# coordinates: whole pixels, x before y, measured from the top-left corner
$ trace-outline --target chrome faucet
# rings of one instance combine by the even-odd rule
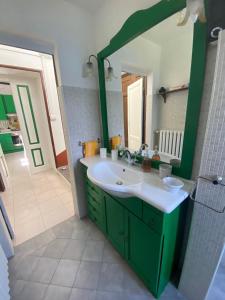
[[[123,158],[129,163],[127,164],[132,164],[133,162],[132,156],[130,151],[127,149],[125,150],[124,151],[122,156],[122,160]]]
[[[141,145],[139,150],[138,153],[140,156],[142,154],[142,150],[146,149],[147,147],[148,149],[148,144],[145,143]]]

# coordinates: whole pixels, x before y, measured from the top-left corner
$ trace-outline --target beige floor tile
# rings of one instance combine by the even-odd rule
[[[70,218],[71,217],[66,208],[64,207],[63,206],[60,210],[58,209],[55,210],[50,213],[47,214],[43,214],[43,217],[44,223],[47,229],[48,229]]]
[[[38,217],[33,219],[27,222],[22,223],[18,226],[15,226],[15,236],[16,234],[15,244],[17,245],[41,233],[41,232],[45,231],[45,228],[44,223],[41,216]]]
[[[45,171],[34,175],[30,175],[28,167],[21,164],[24,160],[23,153],[16,153],[14,154],[6,155],[7,164],[9,169],[10,176],[9,185],[7,192],[1,193],[2,198],[15,231],[16,237],[15,244],[17,245],[35,236],[53,226],[60,223],[74,215],[74,208],[72,202],[71,189],[68,183],[53,170]]]
[[[53,211],[63,209],[64,207],[61,201],[55,196],[53,197],[55,198],[51,198],[45,202],[43,202],[39,203],[39,207],[42,214],[47,214],[52,212]]]

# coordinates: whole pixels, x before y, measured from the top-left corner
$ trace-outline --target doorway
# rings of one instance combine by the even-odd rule
[[[70,181],[67,154],[62,121],[57,91],[53,60],[50,55],[25,51],[24,55],[30,55],[28,59],[33,59],[33,63],[38,68],[16,67],[5,64],[0,66],[0,81],[9,87],[6,94],[11,96],[14,106],[14,112],[10,115],[6,114],[6,120],[0,120],[0,134],[7,130],[7,134],[11,136],[16,133],[20,137],[11,139],[21,147],[20,151],[3,150],[4,157],[7,165],[9,175],[5,182],[5,190],[1,195],[15,232],[15,237],[14,244],[17,245],[66,220],[74,215],[74,207]],[[22,49],[9,49],[16,56],[20,51],[20,58]],[[0,94],[4,95],[4,91],[0,90]],[[13,126],[16,128],[12,134]]]
[[[124,116],[124,139],[125,147],[132,149],[139,149],[140,145],[145,143],[145,134],[146,106],[147,77],[140,75],[126,72],[122,72],[121,80],[122,82],[123,106]]]

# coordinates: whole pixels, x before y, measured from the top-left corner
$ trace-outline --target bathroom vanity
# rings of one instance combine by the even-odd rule
[[[169,199],[164,199],[169,203],[163,202],[160,208],[160,203],[155,198],[150,195],[149,199],[143,200],[135,196],[124,198],[112,195],[93,183],[87,176],[87,170],[97,163],[101,162],[101,159],[97,157],[81,159],[83,175],[85,183],[88,212],[88,216],[106,236],[115,248],[144,282],[153,295],[158,298],[161,294],[170,279],[174,263],[182,206],[183,201],[188,197],[188,190],[190,186],[185,185],[187,191],[183,190],[176,195],[166,190],[164,191],[162,186],[157,188],[173,197]],[[162,182],[157,174],[143,174],[142,181],[151,188],[155,184]],[[117,165],[126,168],[126,164],[118,160]],[[174,197],[175,204],[171,202]],[[156,204],[160,209],[155,207]],[[178,202],[175,201],[179,198]]]
[[[179,20],[182,16],[182,11],[186,6],[186,0],[162,0],[150,8],[138,11],[129,17],[119,31],[97,55],[98,63],[99,88],[102,134],[101,145],[111,151],[110,140],[119,135],[123,141],[119,146],[124,146],[132,153],[140,153],[144,156],[148,155],[154,149],[159,149],[160,159],[151,166],[156,168],[162,163],[177,163],[173,165],[173,175],[188,179],[192,177],[192,171],[204,80],[206,55],[207,23],[190,22],[183,26],[177,26]],[[176,251],[179,235],[181,214],[190,190],[185,187],[176,194],[166,191],[159,178],[154,171],[148,175],[133,174],[132,170],[116,165],[100,164],[94,169],[92,163],[98,163],[91,158],[81,160],[86,189],[88,212],[88,216],[104,233],[118,251],[145,283],[154,296],[159,298],[171,276],[174,263],[179,255]],[[148,144],[148,151],[142,154],[142,145]],[[122,174],[124,168],[126,173],[126,179]]]

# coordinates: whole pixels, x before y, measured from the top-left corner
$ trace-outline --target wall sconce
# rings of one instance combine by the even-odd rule
[[[118,78],[114,75],[114,71],[113,67],[112,67],[110,62],[109,59],[106,58],[105,60],[108,62],[108,67],[106,71],[106,80],[109,81],[113,81],[111,80],[116,79]]]
[[[193,23],[197,22],[198,19],[201,23],[205,23],[206,21],[205,9],[204,0],[186,0],[186,4],[187,3],[185,15],[184,15],[181,13],[182,16],[180,21],[178,22],[178,26],[183,26],[187,24],[189,18],[191,19]]]
[[[97,61],[97,57],[94,55],[90,55],[88,61],[85,65],[84,70],[84,77],[93,77],[94,75],[94,65],[92,61],[90,60],[93,58],[95,58]]]
[[[92,58],[95,58],[97,62],[98,61],[97,56],[92,54],[92,55],[89,56],[88,61],[85,65],[84,68],[84,77],[93,77],[94,75],[94,65],[92,61],[91,62]],[[105,61],[107,61],[108,65],[108,68],[106,70],[106,80],[111,81],[114,79],[116,79],[116,76],[114,75],[114,71],[110,63],[109,59],[106,58]]]

